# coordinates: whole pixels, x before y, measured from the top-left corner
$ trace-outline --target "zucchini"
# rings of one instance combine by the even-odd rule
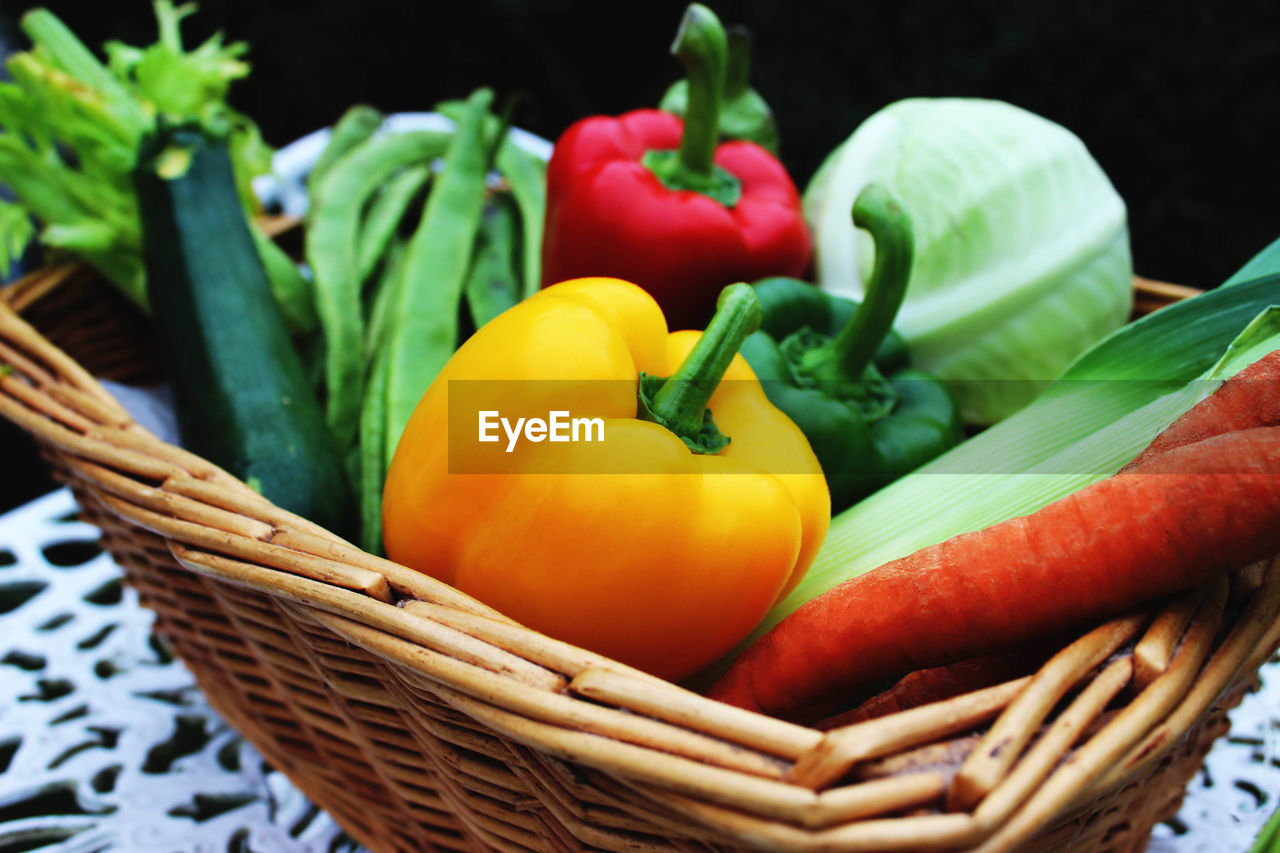
[[[352,524],[354,503],[342,460],[273,294],[237,195],[226,138],[208,129],[189,125],[161,126],[142,142],[133,178],[142,222],[147,291],[174,395],[180,437],[184,446],[248,483],[276,505],[341,534]]]

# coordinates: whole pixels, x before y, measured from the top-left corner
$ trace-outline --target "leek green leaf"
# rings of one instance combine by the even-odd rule
[[[1278,853],[1280,849],[1280,809],[1277,809],[1270,817],[1259,832],[1250,848],[1249,853]]]
[[[1238,271],[1221,286],[1231,286],[1258,278],[1280,273],[1280,240],[1276,240],[1252,258]]]

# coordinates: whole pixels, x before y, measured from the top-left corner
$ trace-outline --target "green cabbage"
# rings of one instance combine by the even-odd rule
[[[824,289],[857,299],[871,270],[873,246],[870,236],[853,228],[850,213],[856,195],[868,182],[879,182],[893,191],[911,215],[915,228],[915,258],[908,293],[895,325],[909,343],[914,364],[950,382],[970,423],[993,423],[1025,405],[1083,351],[1125,323],[1132,308],[1132,268],[1124,202],[1079,138],[1061,126],[1013,105],[993,100],[915,98],[894,103],[867,119],[824,163],[805,192],[805,213],[814,231],[817,281]]]

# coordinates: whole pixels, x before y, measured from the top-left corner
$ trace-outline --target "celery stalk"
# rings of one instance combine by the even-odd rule
[[[34,227],[27,212],[18,205],[0,200],[0,275],[8,277],[13,265],[21,256],[30,239],[34,236]]]
[[[149,124],[143,112],[125,88],[60,19],[46,9],[33,9],[22,17],[21,25],[24,32],[41,53],[59,70],[93,90],[101,94],[113,113],[139,135],[145,131]]]
[[[925,546],[1035,510],[1113,472],[1139,453],[1162,429],[1214,389],[1218,383],[1280,345],[1280,311],[1267,309],[1280,303],[1280,275],[1275,275],[1212,291],[1160,311],[1120,329],[1088,351],[1033,404],[836,517],[813,567],[799,586],[767,615],[748,643],[806,601],[841,582]]]
[[[138,211],[131,177],[139,144],[159,119],[170,123],[197,122],[230,134],[237,180],[247,215],[258,210],[248,184],[252,176],[268,170],[270,153],[253,122],[231,109],[224,98],[231,82],[248,74],[248,65],[239,58],[247,49],[242,43],[224,44],[219,34],[192,50],[183,49],[179,29],[181,19],[195,10],[191,3],[175,8],[171,0],[154,0],[160,41],[141,49],[115,42],[108,43],[109,64],[103,64],[52,11],[36,8],[22,17],[22,28],[32,41],[31,49],[11,55],[5,62],[13,82],[0,83],[0,180],[14,192],[17,204],[38,224],[39,231],[22,223],[10,209],[1,225],[0,267],[21,254],[34,233],[49,248],[77,254],[118,285],[121,290],[145,309],[147,303]],[[295,329],[305,330],[314,323],[310,297],[297,268],[274,253],[268,259],[271,282]]]

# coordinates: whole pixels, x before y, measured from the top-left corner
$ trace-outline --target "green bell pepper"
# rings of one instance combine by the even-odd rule
[[[762,328],[747,339],[741,349],[773,404],[790,416],[805,433],[827,476],[834,514],[953,447],[963,439],[963,424],[955,397],[937,377],[910,366],[906,343],[892,328],[909,280],[913,246],[910,218],[887,191],[874,183],[863,190],[852,207],[854,224],[871,232],[876,247],[874,269],[862,304],[823,292],[807,282],[789,278],[766,278],[754,284],[763,313]]]

